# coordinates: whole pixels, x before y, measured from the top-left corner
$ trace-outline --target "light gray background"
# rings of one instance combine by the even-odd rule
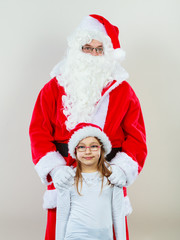
[[[119,27],[121,44],[127,55],[126,59],[123,65],[130,74],[129,81],[139,98],[142,106],[147,131],[148,155],[144,169],[134,184],[129,187],[129,194],[134,210],[129,218],[130,240],[160,240],[179,239],[180,229],[179,223],[180,219],[179,171],[180,167],[179,161],[180,109],[179,89],[180,63],[179,49],[180,41],[180,2],[175,0],[153,0],[149,1],[137,0],[88,1],[78,0],[74,1],[46,0],[33,0],[29,1],[19,0],[0,0],[0,7],[0,103],[1,108],[0,127],[1,170],[0,225],[0,239],[39,240],[44,238],[46,218],[46,213],[42,208],[42,197],[45,187],[41,183],[32,165],[28,133],[29,124],[34,104],[38,93],[45,83],[50,80],[49,73],[54,65],[63,57],[66,49],[66,38],[86,15],[93,13],[102,15]]]

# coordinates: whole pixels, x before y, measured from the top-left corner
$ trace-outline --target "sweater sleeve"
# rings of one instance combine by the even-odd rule
[[[68,189],[59,189],[61,190],[56,190],[58,191],[57,196],[57,205],[56,222],[56,240],[64,240],[64,239],[66,232],[67,223],[69,218],[70,210],[70,190]]]
[[[125,218],[125,209],[124,200],[123,189],[118,187],[114,186],[113,190],[112,203],[112,213],[114,228],[115,230],[116,240],[126,240],[126,235]]]
[[[129,92],[129,102],[127,110],[122,122],[121,125],[125,137],[123,142],[122,143],[122,151],[117,153],[114,159],[112,159],[111,163],[117,165],[123,170],[127,177],[127,186],[134,182],[138,174],[142,169],[144,164],[147,153],[146,139],[146,135],[144,122],[141,108],[139,100],[134,92],[132,88],[130,88]]]
[[[54,133],[54,129],[56,118],[57,106],[58,90],[56,81],[53,79],[43,87],[39,94],[35,104],[30,125],[29,132],[31,143],[31,148],[33,161],[35,165],[35,168],[43,183],[50,184],[47,179],[48,179],[48,175],[50,171],[54,168],[59,165],[65,165],[65,161],[63,157],[56,151],[56,147],[54,143],[53,144],[54,139],[53,135]]]

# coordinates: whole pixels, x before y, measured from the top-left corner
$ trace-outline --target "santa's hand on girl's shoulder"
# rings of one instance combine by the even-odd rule
[[[65,188],[65,189],[70,187],[74,184],[74,180],[75,172],[71,167],[67,166],[57,166],[57,167],[53,169],[50,173],[51,177],[53,181],[53,183],[56,189],[60,189]]]
[[[111,165],[110,168],[110,169],[112,173],[108,178],[111,184],[112,184],[118,187],[122,187],[126,185],[127,181],[127,178],[125,173],[124,172],[119,166],[115,165]]]

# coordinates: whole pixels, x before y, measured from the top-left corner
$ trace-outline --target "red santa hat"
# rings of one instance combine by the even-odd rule
[[[123,60],[125,57],[125,53],[122,49],[120,45],[119,38],[119,31],[118,27],[111,24],[108,20],[103,17],[99,15],[93,14],[90,15],[84,18],[80,25],[79,24],[78,30],[90,32],[92,32],[96,31],[104,34],[110,38],[114,51],[114,55],[116,59]],[[98,40],[97,38],[96,40]]]
[[[94,124],[88,123],[79,123],[71,132],[71,136],[68,145],[70,155],[74,158],[76,158],[75,153],[75,149],[79,142],[85,138],[88,137],[97,137],[101,142],[105,151],[105,156],[110,153],[111,149],[111,143],[109,139],[105,133],[104,133],[100,127]]]

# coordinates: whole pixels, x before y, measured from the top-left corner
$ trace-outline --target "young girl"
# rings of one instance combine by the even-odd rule
[[[70,155],[74,158],[76,158],[77,163],[76,174],[74,180],[74,185],[68,189],[62,189],[58,191],[56,226],[56,240],[113,240],[113,224],[115,230],[116,240],[126,240],[125,222],[123,189],[110,184],[108,177],[111,175],[110,166],[105,160],[105,156],[111,151],[111,144],[105,133],[97,126],[93,124],[81,123],[76,126],[72,133],[68,146]]]

